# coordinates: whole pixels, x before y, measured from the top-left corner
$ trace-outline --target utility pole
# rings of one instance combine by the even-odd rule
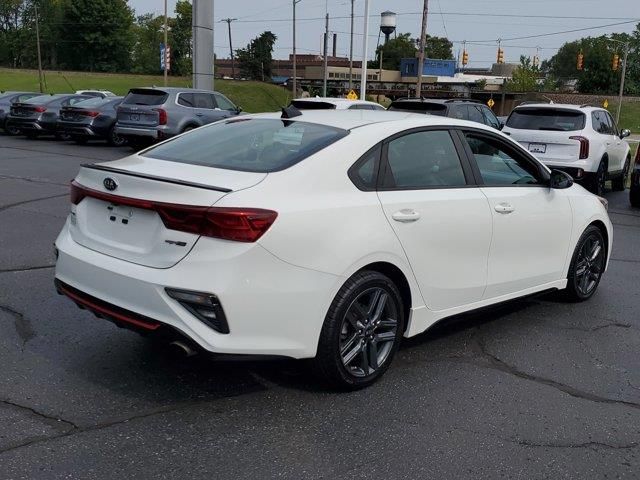
[[[426,35],[428,12],[428,0],[424,0],[421,33],[419,45],[418,70],[417,73],[416,98],[421,98],[422,82],[422,77],[424,64],[426,41]]]
[[[231,60],[232,64],[232,78],[236,79],[235,78],[235,63],[232,45],[232,41],[231,22],[232,22],[238,19],[236,18],[225,18],[227,19],[222,19],[221,22],[226,22],[228,25],[229,44]]]
[[[623,64],[622,68],[620,85],[618,102],[616,114],[616,123],[618,125],[620,116],[623,97],[624,88],[627,62],[630,44],[627,41],[624,45],[625,51],[623,59]]]
[[[168,13],[167,0],[164,0],[164,54],[163,52],[164,58],[164,70],[163,74],[164,78],[164,86],[166,87],[168,84],[168,40]]]
[[[367,67],[368,45],[369,17],[369,0],[365,0],[364,22],[363,43],[363,50],[361,70],[361,80],[360,97],[362,100],[366,100]]]
[[[328,66],[328,45],[329,23],[329,15],[327,12],[325,19],[325,32],[324,36],[323,57],[323,97],[327,97],[327,88]]]
[[[194,88],[210,90],[214,89],[214,2],[213,0],[193,0],[192,35],[193,33],[192,65],[193,69],[192,84]]]
[[[349,59],[350,57],[349,64],[349,91],[353,90],[353,80],[352,82],[353,74],[353,46],[354,24],[354,4],[355,0],[351,0],[351,4],[350,27],[350,52]]]
[[[293,98],[297,98],[297,68],[296,47],[296,4],[302,0],[292,0],[293,6],[293,86]]]
[[[37,53],[38,67],[39,83],[40,93],[44,93],[43,82],[42,65],[41,56],[41,52],[39,30],[39,18],[38,12],[37,3],[34,3],[35,11],[36,36],[37,44]]]

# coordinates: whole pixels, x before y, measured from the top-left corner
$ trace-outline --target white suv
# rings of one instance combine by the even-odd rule
[[[619,131],[615,122],[607,110],[598,107],[557,104],[529,104],[514,108],[502,131],[517,141],[549,167],[564,170],[593,193],[600,195],[604,193],[606,180],[610,179],[614,190],[622,191],[625,187],[625,182],[630,166],[630,149],[628,143],[622,139],[630,135],[629,130]]]

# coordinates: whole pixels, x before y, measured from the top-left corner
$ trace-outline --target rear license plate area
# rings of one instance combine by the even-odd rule
[[[529,146],[529,151],[532,153],[546,153],[546,144],[536,143],[530,143]]]

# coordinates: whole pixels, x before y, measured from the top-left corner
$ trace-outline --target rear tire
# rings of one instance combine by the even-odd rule
[[[5,133],[10,136],[15,136],[20,134],[20,130],[17,128],[13,126],[9,126],[9,125],[5,123],[4,128],[3,128]]]
[[[575,302],[582,302],[592,297],[597,289],[606,264],[606,246],[603,235],[600,229],[591,224],[584,232],[577,243],[572,259],[569,270],[567,287],[565,292],[569,300]]]
[[[630,157],[627,157],[623,169],[621,176],[616,178],[612,180],[612,187],[613,191],[624,191],[626,186],[626,181],[628,173],[630,166]]]
[[[598,196],[603,196],[605,192],[605,187],[607,171],[605,161],[602,159],[595,174],[595,175],[590,184],[588,190]]]
[[[126,138],[117,135],[114,127],[111,127],[108,133],[107,142],[108,140],[109,145],[117,147],[123,146],[127,144],[127,142]]]
[[[311,363],[318,377],[330,386],[345,390],[356,390],[372,384],[380,378],[388,368],[399,345],[404,329],[404,308],[398,288],[389,278],[378,272],[365,270],[357,273],[347,280],[337,294],[330,307],[325,319],[319,340],[317,355]]]
[[[63,141],[69,141],[73,139],[71,135],[67,133],[55,133],[54,136],[56,140]]]

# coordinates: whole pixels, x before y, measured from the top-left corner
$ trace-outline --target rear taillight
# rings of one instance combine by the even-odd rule
[[[166,125],[168,122],[168,118],[167,111],[163,109],[153,109],[158,112],[158,121],[159,125]]]
[[[572,136],[568,139],[575,140],[576,140],[580,142],[579,156],[579,159],[587,159],[589,156],[589,139],[585,137],[581,136]]]
[[[96,117],[100,114],[100,112],[94,111],[82,111],[78,112],[83,116]]]
[[[204,236],[242,242],[255,242],[267,231],[277,218],[277,212],[263,209],[235,207],[213,207],[182,205],[117,196],[87,188],[72,180],[70,195],[71,203],[77,205],[86,197],[92,197],[118,205],[124,205],[143,209],[156,211],[168,229],[186,232]]]
[[[42,106],[36,106],[34,110],[39,113],[45,112],[47,109],[46,107]]]

